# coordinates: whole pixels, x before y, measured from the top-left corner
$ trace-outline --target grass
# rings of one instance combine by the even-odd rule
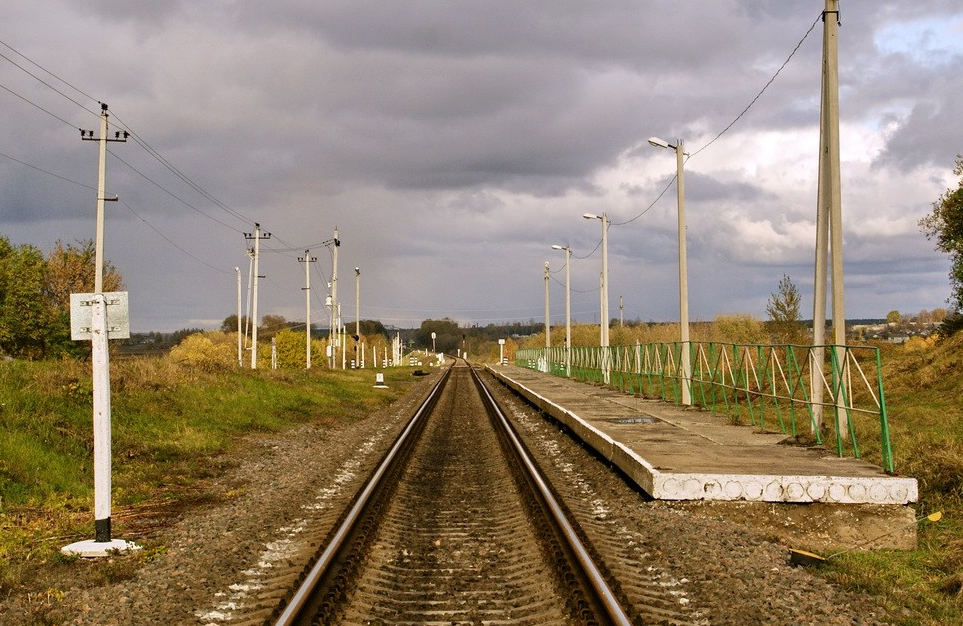
[[[411,368],[394,368],[384,371],[389,389],[373,389],[373,371],[287,370],[244,370],[198,371],[178,365],[167,358],[148,358],[111,363],[111,392],[114,512],[150,502],[196,499],[199,485],[230,466],[230,453],[245,435],[280,432],[304,423],[325,424],[361,419],[402,395],[412,381]],[[0,362],[0,517],[0,598],[30,589],[38,602],[56,592],[56,571],[72,566],[70,560],[60,555],[59,547],[93,535],[92,417],[90,364],[72,362]],[[106,561],[92,570],[91,580],[120,580],[129,575],[129,567]],[[150,546],[133,560],[147,559],[163,546]]]
[[[901,625],[934,626],[948,624],[963,624],[963,409],[958,398],[963,385],[963,339],[963,333],[931,347],[914,350],[889,345],[883,347],[883,370],[891,436],[898,472],[918,479],[920,495],[916,508],[919,517],[943,510],[943,518],[937,523],[920,522],[918,548],[911,551],[854,551],[832,559],[823,572],[826,577],[848,588],[874,594],[888,607]],[[864,440],[863,457],[879,464],[879,448]]]

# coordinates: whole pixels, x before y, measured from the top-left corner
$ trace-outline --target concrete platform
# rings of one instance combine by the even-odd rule
[[[709,412],[636,397],[610,389],[509,365],[489,367],[496,377],[552,417],[560,421],[629,476],[654,499],[802,503],[818,502],[848,504],[905,505],[918,500],[917,481],[912,478],[887,475],[881,468],[859,459],[839,457],[824,448],[779,445],[788,438],[784,434],[762,433],[752,427],[732,425],[727,418]]]

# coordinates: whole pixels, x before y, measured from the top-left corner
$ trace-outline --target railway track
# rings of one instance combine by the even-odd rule
[[[498,406],[473,369],[461,361],[439,382],[304,572],[299,585],[268,623],[278,626],[313,624],[640,624],[620,604],[621,593],[613,591],[582,540],[577,525],[569,520]]]

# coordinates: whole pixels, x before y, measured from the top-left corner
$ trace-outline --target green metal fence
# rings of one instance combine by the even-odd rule
[[[748,423],[763,430],[774,431],[834,448],[839,455],[862,456],[858,433],[866,448],[879,455],[885,470],[894,472],[883,387],[879,348],[864,346],[837,346],[755,345],[706,342],[689,342],[691,373],[688,379],[693,403],[729,417],[736,423]],[[564,347],[517,350],[516,365],[592,383],[607,385],[624,392],[681,404],[683,373],[682,344],[677,342],[603,347],[572,347],[567,354]]]

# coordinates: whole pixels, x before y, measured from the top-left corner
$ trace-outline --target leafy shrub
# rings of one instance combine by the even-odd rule
[[[212,371],[237,367],[236,339],[234,335],[218,331],[207,331],[190,335],[170,351],[170,358],[175,362],[208,371]]]

